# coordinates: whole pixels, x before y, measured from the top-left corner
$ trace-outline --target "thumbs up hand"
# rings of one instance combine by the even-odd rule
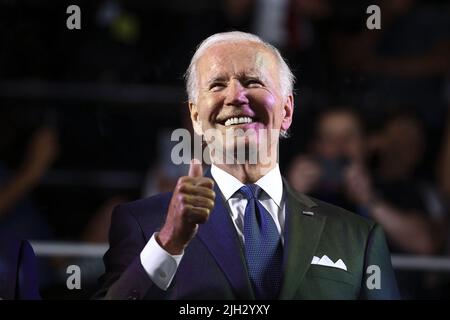
[[[162,248],[172,255],[177,255],[182,253],[196,233],[198,228],[198,224],[206,222],[213,207],[215,199],[214,184],[213,180],[203,176],[202,166],[198,160],[194,159],[190,162],[189,175],[185,176],[179,178],[170,202],[165,223],[156,238]]]
[[[203,175],[203,169],[201,163],[195,158],[191,160],[188,176],[191,177],[195,178],[196,177],[202,177]]]

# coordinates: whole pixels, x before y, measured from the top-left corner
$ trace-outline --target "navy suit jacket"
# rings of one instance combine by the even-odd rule
[[[162,290],[153,283],[140,263],[140,253],[154,232],[158,231],[164,223],[172,193],[166,193],[118,206],[113,212],[109,237],[110,247],[104,257],[105,273],[100,279],[101,287],[94,298],[124,299],[255,299],[248,276],[243,249],[222,195],[216,184],[215,188],[216,196],[215,205],[207,222],[199,226],[198,232],[188,246],[170,286],[167,291]],[[284,182],[286,200],[286,217],[284,239],[283,278],[279,299],[399,299],[398,291],[384,235],[380,226],[371,221],[337,207],[295,192]],[[311,264],[314,256],[321,257],[326,255],[334,262],[341,258],[347,267],[347,271],[337,268]],[[374,288],[366,268],[371,265],[379,266],[380,288]],[[304,214],[304,211],[313,212],[313,215]],[[366,285],[368,279],[372,286]]]
[[[19,299],[40,299],[38,287],[36,261],[33,249],[28,242],[24,240],[20,241],[19,240],[1,239],[0,242],[0,299],[8,300]]]

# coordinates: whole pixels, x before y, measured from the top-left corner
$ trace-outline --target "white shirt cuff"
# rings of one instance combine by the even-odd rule
[[[158,233],[154,233],[140,254],[141,264],[151,279],[160,289],[165,290],[169,287],[180,263],[183,256],[183,254],[179,255],[172,255],[165,251],[158,243],[155,238]]]

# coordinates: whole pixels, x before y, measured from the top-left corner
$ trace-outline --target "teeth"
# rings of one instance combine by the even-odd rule
[[[229,118],[229,119],[225,121],[225,126],[231,126],[229,125],[239,124],[250,123],[253,121],[252,118],[248,117],[232,117],[234,118]]]

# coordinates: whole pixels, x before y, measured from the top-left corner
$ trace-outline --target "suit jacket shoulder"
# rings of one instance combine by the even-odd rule
[[[147,198],[137,200],[119,205],[114,211],[112,220],[121,221],[125,219],[124,215],[130,215],[136,222],[147,239],[149,239],[154,232],[161,227],[164,222],[172,194],[171,192],[158,194]]]
[[[311,197],[320,209],[320,214],[325,215],[327,218],[328,223],[337,224],[343,227],[347,227],[353,230],[365,233],[369,233],[371,229],[375,227],[376,222],[371,219],[355,214],[355,213],[343,208]]]

